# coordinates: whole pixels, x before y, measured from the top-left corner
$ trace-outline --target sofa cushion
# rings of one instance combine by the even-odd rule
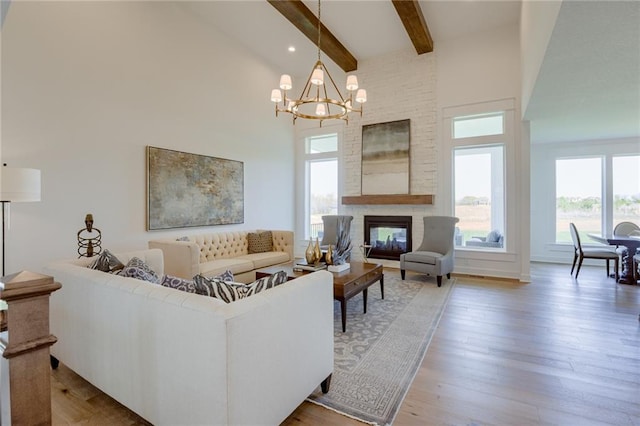
[[[89,264],[88,268],[98,270],[105,272],[112,272],[119,271],[126,266],[115,256],[109,250],[105,249],[94,261]]]
[[[253,232],[248,233],[248,254],[269,252],[273,250],[273,237],[271,231],[262,231],[264,232],[251,233]]]
[[[144,261],[137,257],[133,257],[122,270],[118,272],[118,275],[138,279],[150,282],[158,284],[160,280],[158,276]]]
[[[499,231],[497,230],[491,230],[493,231],[489,232],[486,238],[486,242],[499,242],[501,235]]]
[[[227,270],[231,271],[235,275],[237,275],[246,272],[252,271],[254,268],[253,262],[247,259],[239,258],[227,258],[223,259],[219,259],[202,263],[199,264],[199,274],[208,277],[219,275],[223,273]]]
[[[415,252],[406,253],[402,255],[405,262],[411,262],[428,264],[435,265],[437,259],[444,257],[439,253],[427,251],[413,251]]]
[[[239,256],[238,259],[250,260],[253,264],[253,269],[257,269],[266,267],[290,261],[289,255],[284,252],[271,251],[271,252],[258,253]]]

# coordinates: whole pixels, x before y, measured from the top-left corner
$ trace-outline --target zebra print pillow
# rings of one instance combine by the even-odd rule
[[[107,249],[105,249],[88,267],[88,268],[110,273],[123,269],[125,266],[120,260]]]
[[[215,277],[210,279],[201,275],[194,276],[194,282],[196,289],[196,293],[220,299],[226,303],[242,299],[267,289],[272,288],[287,281],[288,277],[286,271],[280,271],[272,275],[262,278],[250,284],[243,284],[227,282]]]

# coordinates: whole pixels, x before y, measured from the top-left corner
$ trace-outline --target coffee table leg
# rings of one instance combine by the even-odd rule
[[[364,310],[364,314],[366,314],[367,308],[367,302],[368,290],[366,287],[363,291],[363,296]]]
[[[342,300],[340,301],[341,305],[341,313],[342,327],[342,331],[345,332],[346,332],[346,300]]]
[[[380,280],[380,286],[382,299],[384,299],[384,274],[382,274]]]

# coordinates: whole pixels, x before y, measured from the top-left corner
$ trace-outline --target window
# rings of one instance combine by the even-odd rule
[[[556,159],[556,242],[563,243],[572,243],[569,227],[570,222],[574,223],[580,235],[580,239],[585,242],[589,241],[587,233],[600,233],[602,228],[602,157],[591,157],[593,158]]]
[[[457,139],[482,136],[501,135],[504,133],[504,113],[500,112],[501,113],[493,113],[459,117],[455,117],[453,120],[453,138]]]
[[[612,208],[613,226],[624,221],[630,221],[638,224],[638,218],[640,218],[640,155],[630,155],[628,156],[617,156],[612,158],[612,193],[613,203]]]
[[[509,103],[498,102],[492,103],[452,108],[450,123],[446,125],[450,130],[450,142],[452,146],[452,204],[453,214],[459,218],[454,239],[456,248],[465,248],[473,250],[506,251],[506,204],[505,187],[506,165],[506,146],[513,132],[506,129],[512,125],[511,112],[506,110],[491,110],[492,106],[505,106]],[[483,112],[482,108],[487,108],[487,112]]]
[[[494,145],[492,146],[464,147],[454,149],[454,215],[460,219],[455,237],[456,246],[472,247],[476,249],[500,249],[504,247],[505,213],[504,184],[504,145]]]
[[[599,234],[612,232],[616,224],[624,221],[637,222],[640,215],[640,155],[615,156],[610,154],[579,158],[556,158],[556,186],[556,243],[572,243],[569,231],[569,222],[575,223],[583,243],[593,242],[586,234],[592,233]]]
[[[338,134],[326,134],[328,135],[313,136],[305,138],[305,238],[321,238],[323,229],[322,215],[337,214],[338,210]]]

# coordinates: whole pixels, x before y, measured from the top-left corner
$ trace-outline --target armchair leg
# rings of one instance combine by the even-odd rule
[[[405,270],[403,269],[400,270],[401,275],[401,279],[404,280],[405,280]]]
[[[330,374],[326,379],[321,382],[321,389],[324,394],[328,393],[330,385],[332,375]]]
[[[576,265],[576,262],[578,258],[578,254],[576,253],[575,253],[574,254],[573,262],[571,270],[571,274],[572,276]]]
[[[440,287],[441,287],[442,283],[442,277],[443,276],[439,275],[437,277],[437,286]]]
[[[451,274],[449,273],[446,274],[448,280],[449,279],[451,278]]]

